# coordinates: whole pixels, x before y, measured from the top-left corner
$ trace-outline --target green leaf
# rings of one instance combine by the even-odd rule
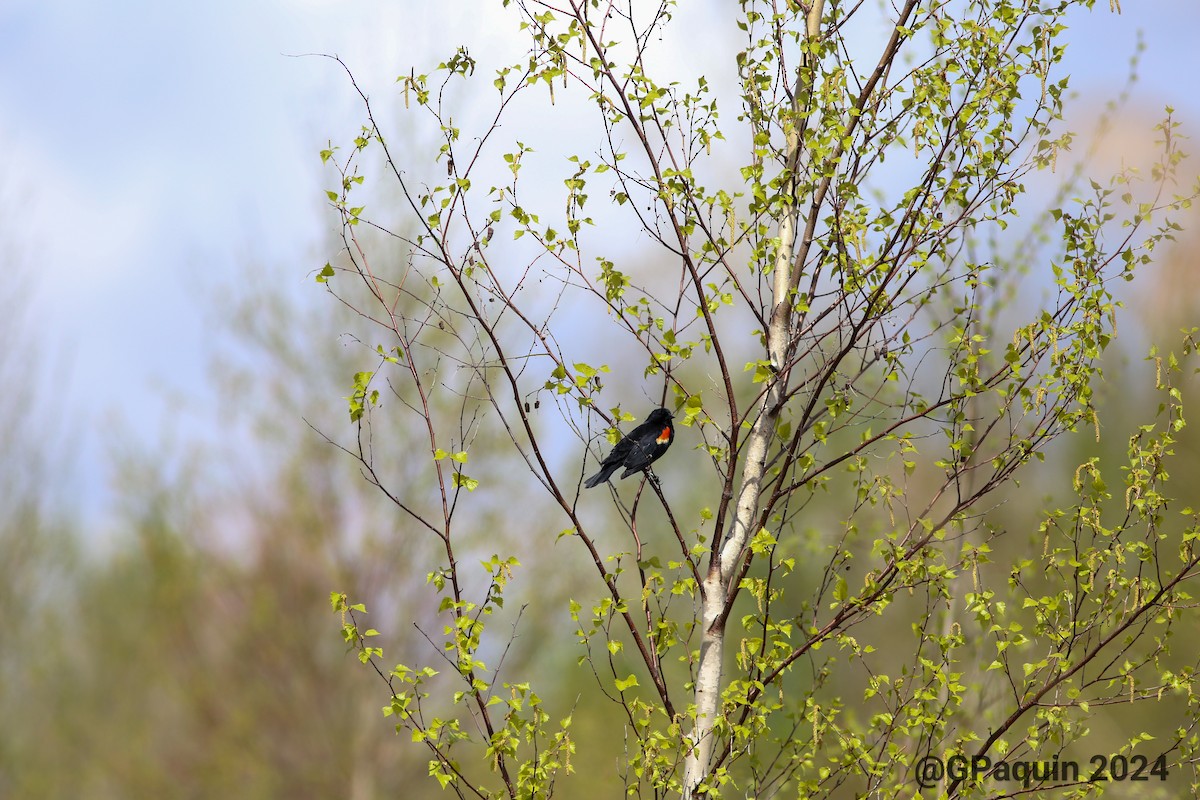
[[[452,485],[456,488],[463,487],[472,493],[479,485],[479,481],[475,479],[471,478],[460,472],[455,472],[452,476]]]

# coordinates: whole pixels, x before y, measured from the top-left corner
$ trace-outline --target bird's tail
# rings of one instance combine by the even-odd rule
[[[604,482],[608,481],[611,475],[622,465],[616,464],[605,466],[597,473],[587,480],[584,484],[585,488],[593,488]]]

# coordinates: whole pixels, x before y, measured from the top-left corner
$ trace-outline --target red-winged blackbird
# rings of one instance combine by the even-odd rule
[[[592,488],[607,481],[617,469],[624,467],[625,471],[620,477],[625,478],[637,472],[645,470],[667,451],[674,437],[673,416],[666,408],[658,408],[651,412],[646,421],[641,424],[619,441],[602,463],[601,470],[586,481],[585,488]]]

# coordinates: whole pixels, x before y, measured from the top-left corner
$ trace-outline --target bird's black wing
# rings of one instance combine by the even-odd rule
[[[634,449],[633,434],[630,434],[619,441],[605,458],[602,463],[602,466],[619,465],[623,464],[630,452]]]
[[[629,475],[646,468],[665,452],[672,438],[672,431],[670,426],[656,423],[648,423],[641,426],[630,435],[631,444],[630,451],[623,463],[626,468],[625,475]]]
[[[608,480],[615,471],[625,465],[625,460],[634,446],[632,433],[620,440],[602,461],[600,471],[585,482],[585,487],[592,488]]]
[[[629,474],[645,468],[654,460],[656,447],[654,440],[648,436],[634,441],[627,456],[622,462]]]

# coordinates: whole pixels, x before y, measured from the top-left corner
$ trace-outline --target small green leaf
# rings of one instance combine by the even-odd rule
[[[615,682],[615,686],[619,692],[623,692],[627,689],[639,685],[636,675],[630,674],[625,680],[617,679]]]
[[[452,476],[452,485],[456,488],[463,487],[472,492],[478,487],[479,481],[468,476],[460,472],[455,472]]]

